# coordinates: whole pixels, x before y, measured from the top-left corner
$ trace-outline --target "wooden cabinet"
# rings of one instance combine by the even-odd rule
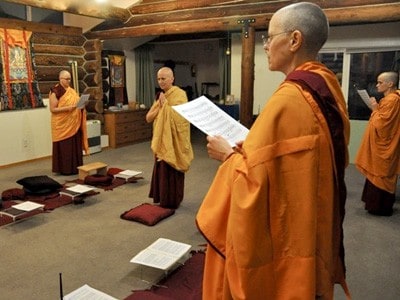
[[[152,123],[148,124],[145,119],[145,117],[148,111],[147,109],[143,110],[132,110],[112,112],[105,112],[105,131],[109,138],[109,143],[110,147],[115,148],[119,147],[124,145],[131,144],[151,139],[152,133]]]

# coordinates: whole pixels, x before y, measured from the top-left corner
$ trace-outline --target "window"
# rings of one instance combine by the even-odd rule
[[[370,116],[371,111],[361,99],[356,91],[356,87],[362,89],[366,89],[369,95],[375,97],[378,101],[384,96],[376,92],[376,81],[377,77],[381,72],[388,71],[399,71],[400,67],[400,51],[387,51],[385,52],[375,52],[353,53],[350,56],[350,67],[348,91],[348,108],[350,119],[359,120],[368,120]]]
[[[338,79],[340,84],[342,84],[342,80],[343,60],[343,52],[335,52],[331,53],[319,53],[318,56],[318,60],[322,63],[326,65],[329,69],[333,71]]]

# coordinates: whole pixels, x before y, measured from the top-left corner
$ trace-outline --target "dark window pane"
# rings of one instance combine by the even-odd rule
[[[25,5],[22,5],[13,3],[9,3],[1,1],[0,4],[0,17],[3,18],[7,18],[25,20],[26,18],[26,12]]]
[[[342,84],[342,80],[343,60],[343,53],[339,53],[337,52],[335,53],[319,53],[318,56],[318,61],[319,61],[324,64],[331,70],[335,73],[340,83],[341,84]]]
[[[379,74],[385,71],[399,71],[400,63],[400,51],[388,51],[386,52],[377,52],[357,53],[351,54],[348,100],[348,108],[350,119],[361,120],[368,120],[370,116],[371,111],[361,99],[356,90],[356,87],[360,89],[366,89],[369,95],[375,97],[378,101],[384,96],[376,92],[376,79]]]

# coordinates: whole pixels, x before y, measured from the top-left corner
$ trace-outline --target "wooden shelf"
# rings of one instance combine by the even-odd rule
[[[143,110],[126,110],[110,112],[111,111],[105,112],[105,131],[109,138],[109,144],[111,148],[115,148],[130,144],[132,144],[151,139],[152,133],[152,124],[147,123],[145,119],[148,109]]]

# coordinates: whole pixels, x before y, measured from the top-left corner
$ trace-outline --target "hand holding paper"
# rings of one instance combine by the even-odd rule
[[[77,108],[80,109],[84,108],[87,103],[89,100],[90,95],[88,94],[82,94],[77,104]]]
[[[199,129],[204,133],[211,136],[221,136],[227,140],[233,148],[237,142],[243,141],[246,137],[249,130],[217,106],[204,96],[198,98],[184,104],[173,106],[171,107],[174,109],[187,120]]]
[[[376,101],[372,101],[367,91],[364,89],[361,90],[357,89],[357,92],[366,105],[372,110],[373,108],[373,102],[377,102]]]

